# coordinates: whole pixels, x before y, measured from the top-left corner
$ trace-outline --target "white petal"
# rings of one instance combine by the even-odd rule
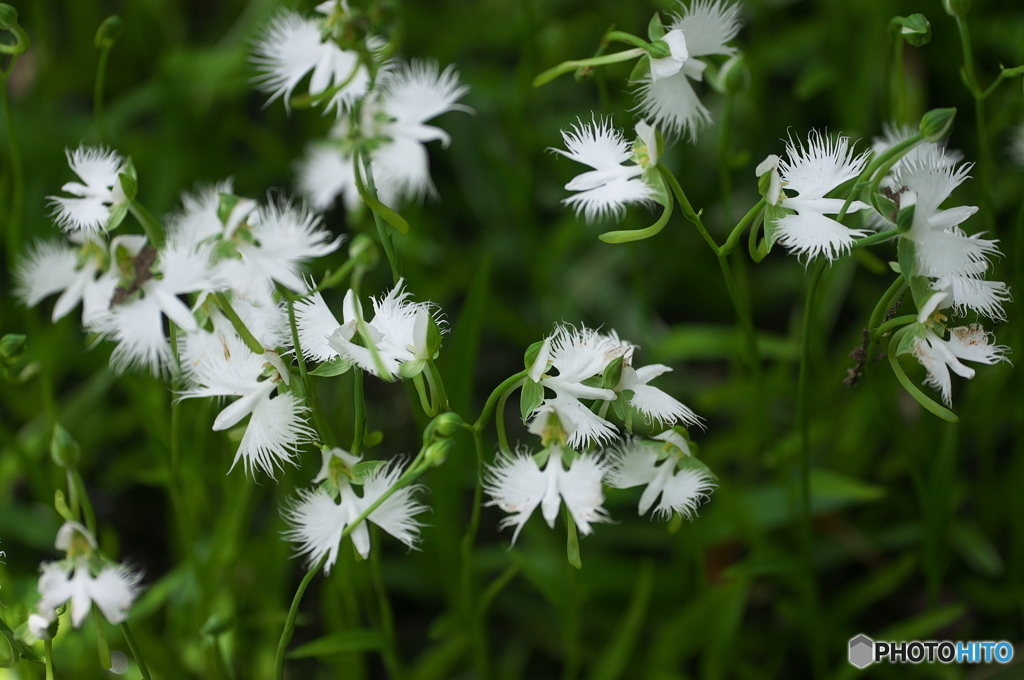
[[[291,392],[257,402],[232,464],[232,468],[242,458],[247,474],[253,474],[255,467],[272,477],[286,463],[294,463],[301,443],[310,439],[315,433],[306,424],[302,402]]]
[[[607,521],[608,515],[602,506],[604,498],[601,484],[607,467],[595,455],[584,455],[574,460],[568,470],[561,472],[558,480],[559,492],[582,535],[591,534],[591,522]]]
[[[138,593],[138,584],[141,579],[141,575],[124,566],[111,567],[107,565],[89,584],[89,594],[92,600],[111,624],[116,625],[126,621],[127,613]]]
[[[342,327],[323,299],[322,294],[318,292],[295,303],[294,310],[299,339],[303,353],[308,359],[320,362],[328,361],[338,356],[338,352],[331,348],[328,339]]]
[[[484,483],[484,490],[492,499],[486,505],[497,505],[501,510],[512,514],[501,521],[500,527],[515,526],[511,544],[515,543],[523,526],[540,503],[546,490],[545,476],[531,456],[523,452],[518,452],[510,457],[499,457],[493,466],[488,466],[487,473]]]
[[[682,8],[682,14],[672,16],[673,20],[668,27],[672,29],[680,29],[686,37],[688,50],[691,57],[713,54],[729,55],[735,53],[735,48],[724,45],[737,35],[741,25],[739,18],[739,3],[728,4],[719,0],[694,0],[687,6]]]
[[[327,556],[324,568],[325,574],[329,574],[337,559],[342,534],[350,519],[351,509],[335,501],[325,489],[321,487],[314,490],[300,489],[298,499],[289,501],[283,514],[289,528],[284,534],[285,539],[298,544],[296,553],[307,555],[307,566],[311,567]]]
[[[662,491],[661,499],[655,510],[655,514],[667,519],[673,512],[681,515],[688,519],[692,519],[698,506],[716,487],[710,476],[700,470],[690,469],[681,469],[668,479]]]

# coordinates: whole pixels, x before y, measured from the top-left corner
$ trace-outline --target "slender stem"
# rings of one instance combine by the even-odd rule
[[[449,402],[443,380],[434,360],[429,358],[427,361],[428,366],[427,379],[432,389],[435,390],[438,398],[438,412],[450,410]]]
[[[424,381],[422,373],[414,376],[413,381],[419,400],[421,408],[428,417],[432,417],[437,415],[436,407],[431,398],[427,394],[424,385]]]
[[[723,253],[727,254],[733,251],[738,243],[744,230],[749,226],[765,207],[767,202],[763,197],[744,216],[736,225],[725,242],[720,249]]]
[[[566,73],[572,72],[582,67],[599,66],[631,60],[647,54],[647,49],[635,48],[595,58],[566,61],[539,74],[533,81],[533,87],[539,87]]]
[[[882,165],[894,159],[898,160],[916,145],[924,140],[923,134],[919,132],[913,136],[896,144],[872,160],[862,172],[852,187],[848,196],[841,210],[837,216],[836,221],[842,222],[846,215],[852,203]],[[883,172],[880,176],[884,176]]]
[[[703,224],[699,214],[693,208],[678,181],[675,177],[668,169],[663,166],[659,165],[659,169],[679,202],[686,219],[696,226],[699,232],[717,256],[720,252],[720,248],[708,232]]]
[[[112,666],[109,644],[104,627],[103,628],[104,619],[98,607],[94,607],[92,610],[96,631],[97,641],[97,649],[101,668],[108,671]]]
[[[721,193],[723,219],[726,224],[733,223],[732,200],[732,192],[729,156],[730,137],[734,99],[734,95],[728,92],[724,99],[723,109],[719,123],[720,131],[718,149],[718,159],[719,181]]]
[[[55,672],[53,662],[53,656],[52,639],[48,638],[44,640],[45,666],[45,680],[55,680]]]
[[[328,555],[324,555],[318,563],[305,574],[294,595],[278,645],[275,660],[275,680],[282,680],[284,669],[284,659],[286,648],[294,633],[295,623],[302,598],[309,584],[326,562]]]
[[[626,32],[614,30],[610,30],[604,34],[602,41],[602,46],[610,42],[621,42],[645,50],[650,47],[650,43],[637,36]]]
[[[857,240],[852,244],[851,249],[859,249],[882,243],[895,239],[899,234],[895,229],[891,229],[882,232],[878,232],[869,236]]]
[[[901,276],[896,278],[879,300],[872,312],[869,320],[868,327],[869,331],[880,326],[883,318],[890,305],[891,301],[906,287],[906,280]]]
[[[120,624],[120,628],[131,652],[139,667],[143,680],[152,680],[143,656],[134,638],[126,621]]]
[[[101,47],[97,68],[94,92],[94,116],[98,134],[102,145],[108,143],[108,136],[105,121],[103,96],[105,84],[106,67],[110,50],[110,46]]]
[[[496,412],[495,425],[499,446],[499,450],[504,454],[508,456],[512,455],[511,449],[507,439],[504,417],[506,403],[510,395],[514,391],[514,387],[502,393],[498,400]]]
[[[232,325],[235,330],[249,349],[254,353],[260,355],[265,354],[266,350],[247,327],[239,316],[230,303],[224,293],[217,291],[213,296],[222,312]]]
[[[815,263],[809,279],[802,324],[800,362],[796,411],[800,443],[799,475],[800,523],[801,551],[804,564],[807,602],[806,614],[811,652],[816,678],[824,677],[825,671],[824,649],[819,643],[819,630],[817,626],[819,604],[814,559],[813,516],[810,479],[811,462],[808,408],[808,389],[811,355],[811,338],[813,323],[814,297],[825,266],[825,259],[819,258]]]
[[[382,656],[390,679],[399,680],[404,676],[398,652],[397,640],[395,632],[393,610],[384,583],[380,565],[379,550],[371,550],[369,559],[370,565],[371,578],[378,603],[380,625],[386,641]]]
[[[917,322],[917,316],[913,314],[894,318],[882,324],[871,333],[872,339],[880,339],[893,330]]]
[[[506,379],[495,388],[489,396],[479,417],[473,426],[474,430],[479,432],[483,430],[490,418],[493,414],[498,401],[501,395],[513,391],[521,386],[528,375],[528,370],[524,370]]]
[[[0,102],[2,106],[9,146],[12,180],[12,193],[8,215],[7,234],[7,260],[9,265],[13,263],[20,250],[21,244],[21,223],[24,200],[24,176],[19,141],[16,131],[7,85],[7,77],[17,56],[11,58],[7,73],[0,78]]]
[[[941,406],[922,392],[906,375],[901,366],[896,352],[903,335],[909,330],[910,325],[894,333],[888,344],[888,357],[892,368],[898,380],[904,388],[919,404],[938,417],[949,422],[958,422],[958,417],[951,411]]]
[[[335,441],[333,433],[317,405],[315,386],[308,373],[306,362],[302,348],[298,331],[294,308],[295,296],[282,286],[278,286],[279,290],[285,298],[289,321],[290,329],[301,381],[305,389],[306,399],[312,414],[315,426],[325,444],[333,445]],[[358,371],[358,366],[352,369]]]
[[[357,456],[360,454],[365,436],[366,423],[365,404],[365,397],[363,385],[363,376],[362,371],[357,367],[353,367],[354,426],[353,442],[350,448],[350,453]]]
[[[477,471],[470,520],[460,545],[462,561],[461,578],[463,615],[468,632],[473,642],[474,660],[477,678],[489,678],[486,638],[483,622],[477,615],[480,610],[480,605],[473,603],[476,590],[474,586],[474,545],[478,533],[482,503],[482,484],[484,461],[482,432],[474,428],[473,434]]]

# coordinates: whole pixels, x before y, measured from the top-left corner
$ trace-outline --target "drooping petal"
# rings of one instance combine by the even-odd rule
[[[299,340],[304,355],[308,359],[320,362],[328,361],[339,356],[338,352],[330,346],[329,339],[341,326],[319,292],[318,292],[295,303],[294,308]]]
[[[89,596],[110,624],[117,625],[125,621],[127,617],[128,611],[138,594],[139,590],[138,585],[141,579],[141,575],[125,566],[121,565],[114,567],[108,566],[103,568],[95,578],[88,582]]]
[[[290,528],[284,534],[285,539],[297,544],[297,554],[308,556],[306,561],[308,568],[317,564],[326,556],[324,567],[325,574],[329,574],[337,559],[342,535],[347,524],[349,511],[331,497],[327,490],[322,487],[315,489],[298,489],[298,500],[290,500],[284,511],[284,517]]]
[[[500,522],[500,528],[511,526],[515,527],[512,539],[514,545],[522,528],[542,500],[546,489],[544,473],[529,454],[521,451],[508,457],[504,456],[497,458],[494,465],[488,467],[484,483],[484,490],[492,499],[486,505],[496,505],[503,511],[511,514]]]
[[[419,541],[419,530],[423,525],[414,517],[429,509],[415,498],[415,494],[423,490],[423,485],[412,485],[401,488],[382,503],[367,518],[388,533],[411,548],[416,548]],[[393,462],[378,467],[364,482],[361,507],[363,511],[393,487],[404,471],[403,466]]]
[[[591,523],[607,521],[609,516],[603,507],[604,497],[601,484],[607,467],[596,455],[588,454],[577,458],[571,463],[569,469],[561,471],[558,477],[558,490],[581,534],[588,535],[592,532]],[[552,464],[562,465],[561,460],[555,460]],[[556,452],[552,450],[552,458]]]
[[[717,486],[708,474],[700,470],[690,468],[686,468],[678,471],[667,479],[661,493],[660,500],[653,513],[663,519],[667,519],[674,513],[680,514],[687,519],[692,519],[699,505]]]
[[[313,430],[306,425],[305,406],[294,393],[289,392],[270,398],[261,399],[256,404],[232,464],[232,469],[241,458],[248,476],[257,468],[271,477],[287,463],[294,464],[300,444],[314,436]]]
[[[737,36],[741,26],[739,15],[740,5],[736,3],[728,4],[719,0],[693,0],[689,5],[682,8],[682,12],[671,16],[670,29],[680,29],[686,37],[688,51],[691,58],[714,54],[729,55],[736,53],[736,49],[725,44]]]

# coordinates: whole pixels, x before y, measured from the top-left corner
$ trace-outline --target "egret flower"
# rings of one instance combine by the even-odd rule
[[[352,527],[349,534],[357,551],[363,559],[369,558],[370,536],[366,523],[361,521],[353,526],[356,519],[392,489],[403,473],[401,465],[392,462],[379,466],[362,481],[362,495],[357,494],[351,482],[344,478],[339,482],[337,498],[325,485],[315,489],[300,490],[298,500],[290,503],[283,515],[291,528],[284,534],[286,539],[298,544],[297,553],[307,556],[309,566],[317,565],[325,556],[324,570],[328,575],[337,559],[342,536],[346,528]],[[421,523],[414,517],[427,510],[426,506],[416,500],[415,495],[423,486],[414,484],[397,490],[373,510],[366,518],[411,548],[417,547]]]
[[[625,138],[622,132],[612,127],[610,119],[594,120],[588,124],[578,121],[571,131],[563,130],[561,134],[567,150],[552,148],[550,150],[594,169],[579,175],[565,185],[565,190],[577,192],[562,202],[574,208],[578,216],[582,212],[588,222],[611,216],[621,220],[627,204],[651,203],[658,192],[641,178],[645,170],[644,166],[632,161],[634,154],[633,144]],[[651,138],[645,146],[655,157],[650,167],[656,166],[656,144],[653,139],[653,128],[643,122],[643,130]]]
[[[976,371],[962,363],[960,359],[991,365],[1008,359],[1005,355],[1009,350],[1008,346],[991,344],[992,334],[988,332],[979,324],[949,328],[949,339],[944,339],[929,327],[922,327],[919,337],[914,340],[912,352],[927,372],[926,384],[938,390],[947,406],[951,406],[951,382],[949,370],[966,379],[972,379]]]
[[[866,232],[848,228],[826,216],[839,213],[845,201],[839,198],[825,198],[826,194],[845,182],[858,176],[867,162],[868,152],[855,156],[849,146],[849,137],[841,136],[833,140],[813,130],[809,135],[807,145],[789,140],[785,159],[779,161],[781,182],[787,191],[796,191],[798,195],[785,197],[777,203],[791,212],[776,221],[778,240],[791,252],[812,258],[822,254],[831,261],[849,251],[855,239],[864,236]],[[847,212],[853,212],[870,207],[861,201],[852,201]]]
[[[664,40],[670,45],[671,57],[652,60],[650,73],[639,83],[637,108],[659,128],[673,135],[687,135],[691,140],[695,139],[697,129],[711,121],[710,112],[700,101],[690,81],[701,81],[707,64],[698,58],[713,55],[733,55],[737,49],[725,44],[736,36],[740,28],[739,4],[727,4],[718,0],[693,0],[689,7],[681,7],[681,13],[673,15]]]
[[[553,527],[560,505],[564,502],[581,534],[588,535],[592,532],[591,523],[607,521],[608,515],[602,506],[604,497],[601,484],[606,470],[605,464],[593,454],[574,457],[567,469],[563,467],[562,450],[557,444],[547,449],[547,460],[542,469],[528,452],[520,451],[513,455],[499,457],[495,464],[488,467],[488,474],[484,484],[484,491],[493,498],[486,505],[496,505],[502,510],[511,514],[500,522],[500,528],[515,526],[511,544],[516,542],[521,530],[538,505],[549,527]]]
[[[679,465],[691,454],[689,446],[681,435],[669,430],[655,437],[667,443],[660,446],[651,441],[632,439],[613,449],[610,454],[612,462],[608,477],[609,484],[617,489],[646,485],[638,506],[639,515],[643,515],[659,500],[653,514],[668,519],[674,512],[692,520],[698,506],[716,487],[711,476],[704,470]]]
[[[112,207],[128,201],[121,187],[119,176],[127,167],[126,161],[114,151],[91,147],[80,147],[73,152],[66,151],[69,166],[84,183],[70,182],[63,185],[61,190],[75,197],[51,196],[47,197],[55,208],[55,220],[66,231],[82,231],[94,233],[103,230],[110,220]]]

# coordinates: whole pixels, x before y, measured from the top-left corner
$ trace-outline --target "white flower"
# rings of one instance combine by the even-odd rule
[[[618,432],[613,425],[596,414],[579,400],[586,399],[612,401],[617,398],[613,390],[585,385],[584,381],[602,374],[609,363],[631,351],[633,346],[622,341],[615,335],[604,335],[583,326],[579,331],[570,326],[559,326],[543,345],[531,373],[539,378],[534,381],[555,392],[556,398],[545,400],[544,405],[558,413],[566,433],[568,446],[575,448],[594,442],[613,438]],[[559,372],[555,375],[543,375],[549,362]],[[544,423],[533,426],[539,432],[546,426],[546,419]]]
[[[635,163],[623,165],[633,157],[633,146],[620,131],[612,127],[610,119],[595,120],[588,124],[579,121],[570,131],[562,130],[562,138],[568,150],[552,148],[550,150],[594,169],[577,176],[565,186],[565,190],[577,192],[562,202],[573,207],[578,215],[582,212],[588,222],[611,216],[621,220],[626,205],[636,203],[648,203],[655,197],[656,191],[640,178],[645,168]],[[648,149],[657,147],[648,143]],[[651,128],[644,123],[646,132]]]
[[[296,321],[304,354],[312,360],[325,361],[340,357],[349,360],[363,370],[385,379],[392,379],[397,375],[401,365],[411,361],[430,359],[427,355],[427,334],[431,318],[431,302],[410,302],[411,293],[404,289],[403,279],[386,295],[373,301],[374,315],[372,319],[364,318],[353,290],[348,290],[343,303],[343,324],[338,322],[318,293],[296,304]],[[357,334],[366,345],[354,343]]]
[[[991,335],[979,324],[951,328],[948,340],[942,338],[929,328],[924,329],[923,336],[915,339],[913,347],[913,354],[924,367],[928,375],[924,383],[939,390],[946,405],[951,406],[951,384],[949,369],[953,370],[957,375],[969,379],[974,378],[975,370],[958,361],[962,359],[990,365],[1003,361],[1008,361],[1005,355],[1009,350],[1007,346],[990,344]]]
[[[241,458],[248,475],[257,468],[271,476],[286,462],[293,462],[300,444],[315,434],[306,424],[302,401],[293,393],[279,390],[280,383],[287,383],[289,376],[276,354],[269,352],[261,355],[253,353],[235,333],[226,331],[211,333],[202,330],[181,337],[180,342],[183,370],[191,385],[181,393],[181,398],[235,396],[240,397],[222,410],[214,421],[213,430],[222,431],[232,427],[251,414],[232,464],[232,470]]]
[[[913,205],[915,210],[911,228],[903,236],[914,242],[917,271],[912,273],[937,278],[951,275],[964,276],[977,276],[986,270],[989,257],[999,254],[998,241],[983,239],[978,234],[967,236],[958,226],[979,210],[976,206],[959,206],[940,210],[940,206],[967,177],[972,166],[968,164],[957,166],[950,163],[936,163],[934,159],[906,160],[895,177],[894,184],[905,189],[901,197],[901,206]]]
[[[187,244],[197,245],[201,242],[221,236],[225,230],[218,213],[222,194],[232,194],[232,179],[227,179],[212,185],[198,187],[193,194],[184,193],[181,198],[183,210],[169,218],[167,231],[169,240]]]
[[[48,627],[55,619],[57,608],[69,601],[73,626],[79,628],[94,603],[111,624],[118,624],[126,620],[127,612],[138,593],[141,575],[122,565],[95,567],[89,556],[97,549],[96,540],[86,528],[77,522],[65,522],[58,532],[55,547],[68,553],[67,560],[42,564],[38,586],[40,598],[37,618],[29,624],[37,638],[46,636]]]
[[[651,73],[642,81],[638,90],[639,101],[637,108],[654,121],[656,126],[674,135],[686,134],[694,140],[697,129],[711,120],[710,112],[700,101],[690,82],[702,80],[706,63],[697,58],[712,55],[733,55],[736,49],[725,44],[736,36],[740,28],[738,4],[727,5],[719,0],[694,0],[689,7],[683,7],[680,14],[673,15],[665,40],[673,36],[670,46],[673,55],[668,58],[676,63],[667,63],[663,60],[652,60]],[[676,67],[677,62],[679,67],[672,75],[663,74]]]
[[[609,485],[618,488],[628,488],[641,485],[647,485],[639,501],[638,512],[643,516],[659,497],[661,497],[653,513],[667,519],[673,512],[692,520],[698,506],[716,487],[711,477],[704,471],[690,467],[677,468],[683,457],[689,456],[690,452],[685,440],[678,436],[669,443],[662,446],[640,440],[629,440],[611,451],[612,467],[608,475]],[[675,433],[667,431],[656,438],[668,441],[667,435]],[[659,463],[660,453],[666,450],[670,453]],[[681,441],[684,448],[678,448]]]
[[[335,108],[340,113],[366,94],[370,82],[368,69],[360,62],[359,53],[341,49],[334,41],[323,37],[321,23],[284,9],[268,26],[255,43],[252,61],[263,73],[257,78],[258,87],[271,94],[268,104],[283,96],[286,108],[290,108],[291,95],[300,82],[311,72],[308,91],[312,96],[321,95],[331,88],[340,88],[329,97],[325,112]]]
[[[483,490],[493,498],[486,505],[496,505],[504,511],[512,514],[501,521],[500,527],[515,526],[511,543],[515,543],[521,530],[538,505],[549,527],[553,527],[560,505],[564,501],[581,534],[588,535],[592,532],[591,523],[605,521],[609,517],[602,506],[604,499],[601,483],[607,466],[594,455],[585,455],[574,458],[566,470],[563,466],[561,449],[556,445],[549,449],[546,465],[542,470],[531,455],[523,451],[508,457],[499,457],[494,465],[489,467]]]
[[[76,248],[63,243],[43,242],[34,244],[18,263],[15,272],[16,287],[15,293],[27,306],[35,306],[43,299],[53,294],[60,293],[52,311],[52,320],[56,322],[72,311],[81,302],[83,306],[82,323],[88,326],[106,313],[120,277],[116,268],[109,265],[112,255],[120,249],[131,255],[137,255],[146,242],[144,236],[124,235],[113,238],[109,246],[88,233],[71,234],[71,240],[78,243]]]
[[[97,316],[90,324],[90,329],[117,343],[111,357],[111,365],[117,373],[138,367],[157,374],[168,367],[172,358],[170,345],[164,333],[164,315],[185,332],[196,331],[197,323],[190,309],[178,296],[207,289],[211,285],[209,265],[212,257],[212,244],[202,244],[195,246],[185,242],[169,241],[159,253],[151,247],[143,248],[138,254],[133,265],[136,284],[141,297],[128,297],[135,293],[119,287],[107,313]],[[119,295],[126,299],[117,299]]]
[[[932,283],[932,289],[947,292],[948,296],[943,306],[951,306],[956,316],[964,316],[969,309],[997,321],[1006,321],[1006,316],[1002,304],[1011,300],[1008,286],[1005,282],[984,280],[976,277],[983,276],[987,264],[978,264],[977,275],[948,275],[940,278]]]
[[[341,196],[345,209],[350,212],[357,210],[361,203],[356,182],[353,155],[346,148],[345,137],[348,133],[349,125],[346,119],[340,119],[326,139],[308,145],[304,156],[296,165],[296,182],[298,190],[310,203],[316,209],[322,211],[331,208],[335,203],[337,196]],[[393,204],[394,198],[381,186],[377,186],[378,198],[385,204]]]
[[[357,518],[391,489],[402,475],[403,469],[399,464],[389,463],[377,467],[362,483],[362,495],[357,495],[351,484],[344,479],[341,483],[337,500],[325,487],[299,491],[299,498],[287,507],[284,517],[290,526],[284,538],[298,544],[297,553],[306,555],[310,566],[317,564],[326,556],[325,573],[329,574],[338,557],[342,534]],[[411,548],[415,548],[419,539],[418,532],[422,524],[414,517],[428,509],[413,496],[423,486],[415,485],[401,488],[376,507],[366,518]],[[370,555],[370,535],[365,522],[359,522],[349,534],[358,553],[365,559]]]
[[[55,196],[47,197],[55,208],[55,220],[66,231],[80,230],[90,232],[102,231],[110,219],[112,207],[127,201],[122,189],[118,175],[126,169],[125,160],[115,152],[101,148],[80,147],[73,152],[65,151],[70,167],[84,183],[70,182],[62,185],[62,191],[72,194],[74,198]]]
[[[437,193],[430,179],[426,142],[438,141],[446,148],[451,139],[447,132],[426,122],[449,111],[472,112],[468,107],[457,103],[470,89],[459,83],[458,73],[450,65],[441,73],[436,62],[415,60],[408,64],[401,64],[386,71],[381,80],[379,97],[363,106],[363,131],[370,130],[383,142],[371,152],[372,173],[381,199],[392,197],[419,199]]]
[[[297,293],[304,293],[308,288],[300,275],[300,265],[307,260],[321,257],[335,251],[342,241],[341,237],[332,240],[332,234],[322,228],[322,218],[307,209],[287,204],[271,203],[249,216],[248,226],[251,239],[240,239],[236,245],[241,258],[225,260],[218,266],[218,279],[241,297],[257,301],[269,299],[273,293],[275,281]]]
[[[855,239],[865,235],[865,231],[848,228],[825,215],[839,213],[845,201],[838,198],[825,198],[826,194],[845,182],[858,176],[864,167],[868,156],[867,151],[855,157],[849,147],[849,137],[842,136],[832,140],[813,130],[809,135],[807,147],[790,139],[787,145],[787,158],[780,161],[782,185],[788,190],[799,192],[797,196],[783,198],[778,205],[794,212],[779,219],[776,225],[779,241],[792,252],[812,258],[822,254],[831,261],[849,251]],[[869,207],[864,202],[852,201],[848,213]]]
[[[689,425],[697,425],[702,421],[692,410],[663,391],[648,384],[652,380],[663,374],[672,370],[669,366],[658,364],[646,366],[634,369],[624,361],[620,380],[615,389],[616,393],[627,390],[633,392],[628,403],[650,419],[665,427],[673,425],[679,422]]]

